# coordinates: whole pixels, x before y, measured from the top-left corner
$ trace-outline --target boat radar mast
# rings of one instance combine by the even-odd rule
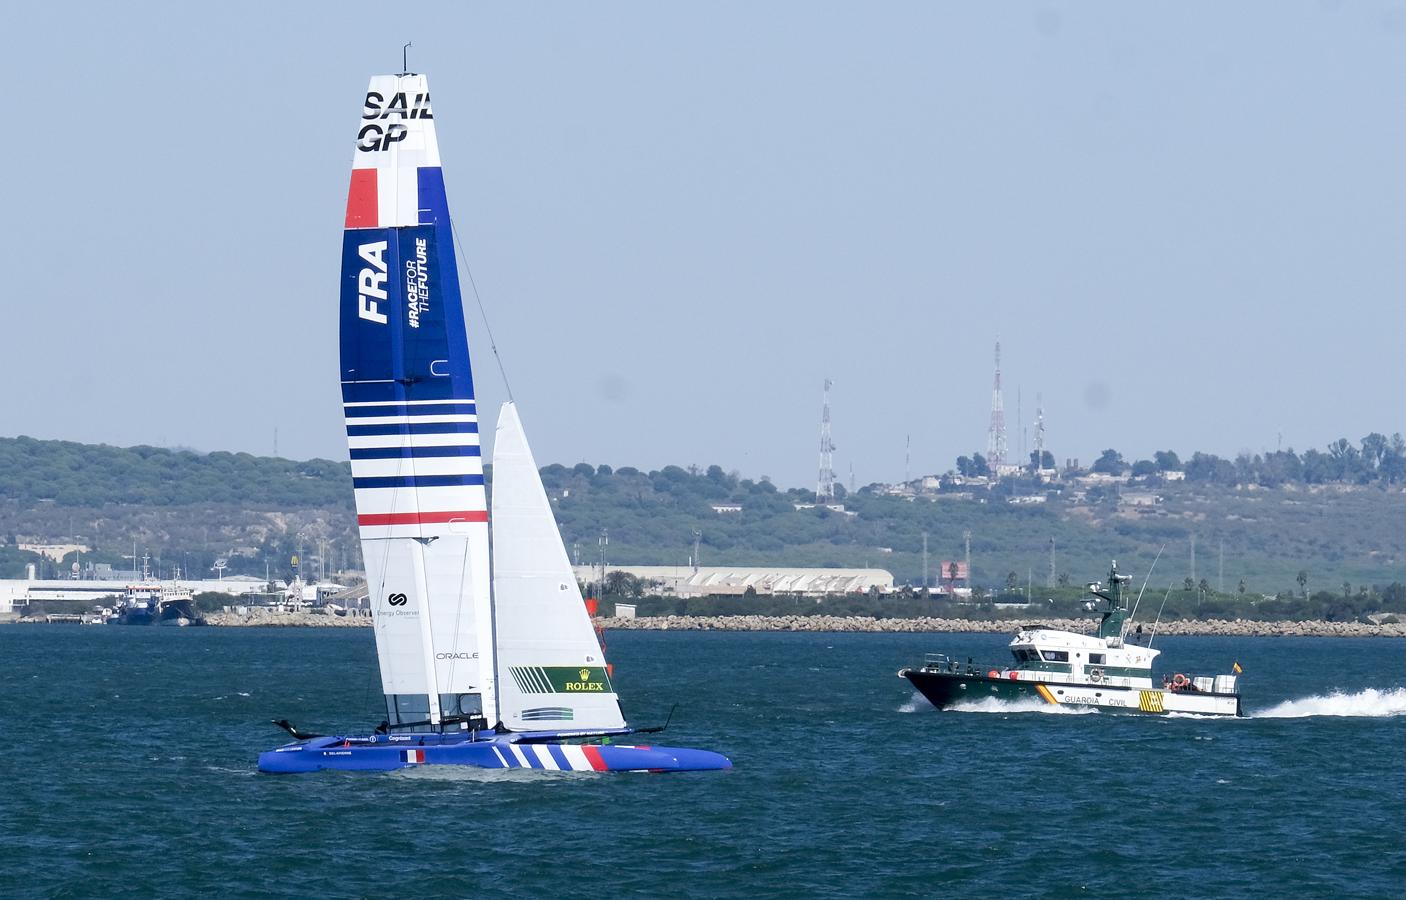
[[[1115,638],[1121,640],[1128,610],[1124,600],[1123,586],[1130,582],[1131,576],[1118,574],[1116,559],[1112,562],[1108,580],[1108,589],[1105,593],[1102,583],[1094,582],[1088,585],[1089,592],[1107,603],[1096,634],[1101,639]]]

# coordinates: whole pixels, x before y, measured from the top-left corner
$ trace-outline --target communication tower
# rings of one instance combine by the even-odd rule
[[[1036,472],[1044,470],[1045,436],[1045,428],[1043,414],[1042,394],[1037,394],[1037,412],[1035,442],[1036,465]]]
[[[995,370],[990,423],[988,433],[988,446],[987,461],[993,472],[997,466],[1005,465],[1007,448],[1000,366],[1000,344],[998,340],[995,345]]]
[[[835,448],[831,438],[830,397],[831,380],[827,378],[824,381],[820,436],[819,471],[816,494],[816,505],[825,505],[834,503],[834,489],[835,475],[833,469],[833,452]]]
[[[963,532],[965,554],[966,576],[967,586],[970,590],[972,583],[971,554],[971,531],[968,529]]]
[[[1027,435],[1027,430],[1023,414],[1023,393],[1021,388],[1018,384],[1017,393],[1017,418],[1019,429],[1019,450],[1015,463],[1023,465],[1027,457],[1027,449],[1026,445]]]

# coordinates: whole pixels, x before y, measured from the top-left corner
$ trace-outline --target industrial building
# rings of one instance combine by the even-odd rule
[[[683,566],[609,566],[605,571],[627,573],[648,583],[648,592],[683,597],[744,594],[750,587],[757,595],[790,594],[817,597],[862,593],[877,589],[883,593],[892,592],[894,585],[893,574],[883,569],[743,567],[739,566],[695,567]],[[575,566],[577,580],[588,584],[600,579],[601,567]]]
[[[96,604],[100,598],[124,595],[131,585],[152,583],[138,578],[134,580],[105,579],[101,580],[79,579],[44,579],[25,578],[0,580],[0,617],[19,612],[32,601],[90,601]],[[229,576],[222,579],[163,581],[162,585],[195,594],[206,592],[217,592],[239,596],[265,592],[267,584],[263,579],[246,576]]]

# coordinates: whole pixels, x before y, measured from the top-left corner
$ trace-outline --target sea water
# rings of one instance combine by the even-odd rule
[[[307,730],[367,729],[382,718],[370,630],[9,626],[0,628],[0,718],[6,733],[5,773],[0,784],[0,895],[82,897],[193,895],[467,896],[487,893],[542,897],[627,894],[655,897],[852,896],[1401,896],[1406,893],[1406,643],[1389,639],[1165,638],[1166,672],[1210,674],[1240,662],[1246,719],[1061,714],[1039,704],[983,704],[967,711],[935,711],[894,673],[934,650],[986,664],[1006,659],[1003,635],[614,632],[607,647],[627,714],[635,725],[659,724],[678,705],[669,731],[647,741],[718,750],[734,759],[734,771],[668,775],[508,772],[429,767],[386,774],[259,775],[256,755],[286,739],[268,720],[286,717]]]

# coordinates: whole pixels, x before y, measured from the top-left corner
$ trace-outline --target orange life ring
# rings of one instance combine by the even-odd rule
[[[988,678],[995,679],[999,679],[999,671],[992,669],[987,674]]]
[[[1184,687],[1189,683],[1189,679],[1182,673],[1178,673],[1173,676],[1172,685],[1176,688]]]
[[[1014,681],[1018,679],[1018,672],[1014,670],[1009,673],[1009,678]]]

